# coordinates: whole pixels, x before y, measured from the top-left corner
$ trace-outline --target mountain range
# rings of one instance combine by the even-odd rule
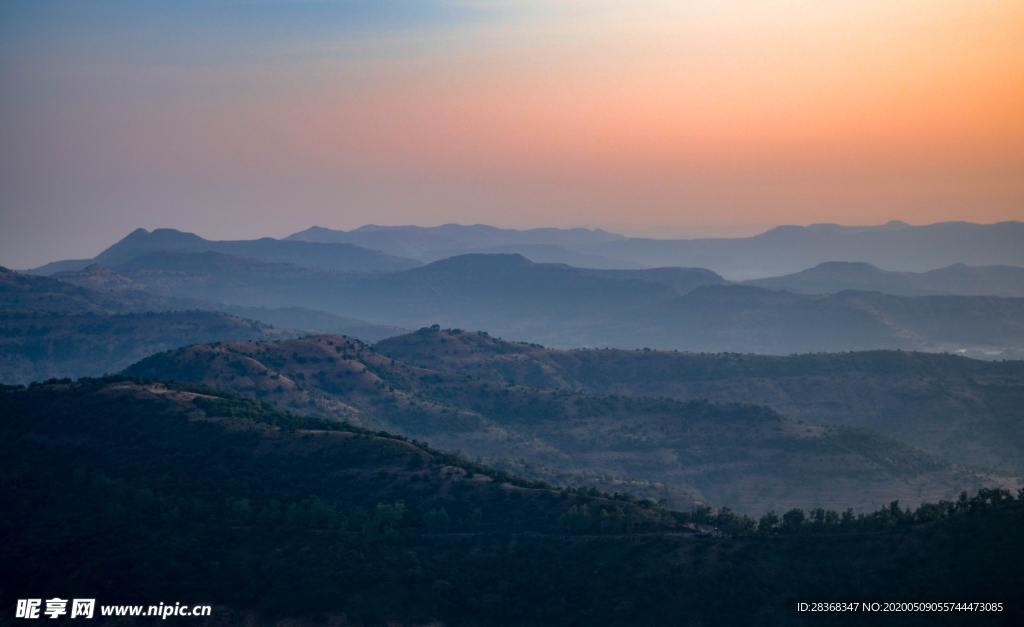
[[[1024,583],[1020,526],[1024,518],[1024,360],[1024,320],[1019,223],[914,226],[892,223],[877,227],[781,227],[756,237],[715,240],[644,240],[588,229],[509,230],[485,226],[315,228],[284,239],[213,241],[170,229],[137,230],[92,259],[57,262],[28,274],[0,268],[0,495],[0,606],[42,594],[78,594],[129,603],[166,599],[215,604],[215,624],[652,624],[820,625],[821,617],[792,612],[793,599],[1006,599],[1003,612],[970,614],[982,624],[1018,624],[1024,615],[1016,594]],[[873,615],[877,624],[932,624],[938,615]]]
[[[805,226],[781,226],[748,238],[660,239],[626,237],[598,230],[568,229],[535,229],[522,231],[484,226],[445,225],[437,227],[390,227],[368,226],[346,232],[316,226],[288,237],[292,240],[356,244],[427,262],[466,253],[483,252],[520,253],[534,261],[555,262],[605,268],[627,268],[675,266],[708,268],[733,280],[750,279],[797,272],[827,261],[865,262],[896,271],[922,272],[954,264],[1024,266],[1024,222],[1005,222],[993,224],[949,222],[918,226],[894,220],[884,225],[863,227],[820,224]],[[545,245],[542,259],[528,246]]]
[[[698,267],[712,270],[732,280],[749,280],[796,273],[826,262],[838,261],[868,263],[895,272],[921,273],[958,264],[973,266],[1024,266],[1020,243],[1024,238],[1024,222],[985,224],[952,221],[921,226],[894,221],[878,226],[842,226],[831,223],[806,226],[780,226],[747,238],[661,239],[629,237],[597,229],[567,229],[545,228],[520,230],[481,225],[450,224],[434,227],[369,225],[348,231],[313,226],[281,240],[266,238],[254,240],[212,241],[173,229],[137,230],[92,259],[58,261],[31,271],[40,274],[82,269],[93,262],[111,266],[146,253],[212,251],[270,262],[282,262],[334,272],[388,272],[464,254],[520,254],[533,261],[603,269],[634,269],[658,267]],[[965,278],[952,276],[953,283],[962,284]],[[940,281],[940,292],[950,292]]]
[[[452,257],[407,270],[366,274],[346,274],[207,251],[201,253],[151,252],[115,265],[54,274],[56,278],[105,290],[132,288],[168,298],[200,299],[228,307],[299,308],[406,329],[437,323],[445,326],[487,330],[503,337],[565,347],[597,346],[671,348],[691,351],[785,353],[882,349],[953,351],[986,358],[1013,358],[1024,354],[1024,301],[1020,298],[945,295],[907,296],[850,290],[826,294],[803,294],[729,283],[716,273],[701,268],[658,268],[638,270],[585,269],[559,264],[538,264],[518,254],[472,254]],[[302,328],[297,321],[284,326]]]
[[[94,263],[110,267],[150,253],[195,253],[214,252],[267,262],[288,263],[301,267],[333,272],[383,272],[405,269],[418,265],[415,261],[348,244],[334,243],[321,243],[263,238],[255,240],[231,240],[217,241],[207,240],[194,234],[171,229],[158,229],[151,231],[139,228],[91,259],[54,262],[30,271],[36,274],[49,275],[58,272],[79,270]]]
[[[957,264],[925,272],[896,272],[884,270],[865,262],[827,262],[793,274],[746,281],[746,285],[799,293],[817,294],[834,293],[847,290],[872,291],[905,296],[936,295],[963,295],[1024,297],[1024,267],[1010,266],[971,266]]]
[[[633,264],[578,250],[573,247],[583,247],[623,239],[623,236],[598,229],[573,229],[539,228],[523,230],[500,228],[487,225],[470,225],[447,224],[436,227],[368,225],[348,231],[337,230],[315,226],[288,236],[287,240],[327,243],[347,243],[415,258],[424,263],[462,254],[475,253],[486,254],[493,253],[522,254],[534,261],[562,263],[584,267],[603,268],[628,268],[639,267]]]

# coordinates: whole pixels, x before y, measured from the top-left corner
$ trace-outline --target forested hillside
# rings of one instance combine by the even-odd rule
[[[148,603],[159,598],[214,605],[213,625],[290,619],[292,624],[352,623],[449,624],[821,624],[822,617],[795,614],[796,600],[1001,600],[1002,613],[872,614],[870,623],[884,625],[1010,625],[1021,618],[1023,503],[1004,492],[992,491],[910,511],[893,504],[870,515],[795,510],[753,521],[724,510],[679,514],[626,497],[559,489],[520,480],[393,436],[289,414],[213,391],[107,378],[0,389],[0,452],[7,462],[0,473],[0,495],[7,505],[0,516],[0,603],[10,612],[14,599],[54,590],[107,602]]]
[[[979,361],[958,356],[894,351],[875,351],[777,356],[728,353],[712,354],[643,350],[553,350],[538,345],[504,341],[483,333],[424,328],[417,332],[384,340],[374,347],[381,353],[425,368],[540,388],[720,402],[739,400],[772,408],[785,416],[810,422],[867,428],[961,464],[976,465],[1019,476],[1024,475],[1024,361]]]
[[[773,508],[827,506],[872,509],[897,497],[908,503],[951,497],[961,490],[1002,483],[1000,478],[953,466],[936,457],[865,430],[831,427],[789,419],[765,407],[731,402],[714,403],[541,388],[415,366],[388,357],[355,340],[327,335],[277,342],[228,342],[188,347],[147,358],[124,371],[134,376],[201,384],[250,396],[292,410],[340,418],[426,440],[440,448],[479,456],[516,472],[562,484],[584,484],[610,490],[627,490],[684,507],[701,501],[757,513]]]

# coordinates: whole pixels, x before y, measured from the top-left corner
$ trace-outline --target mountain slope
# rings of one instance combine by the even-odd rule
[[[377,351],[407,363],[444,372],[551,389],[674,398],[684,401],[706,399],[715,402],[744,401],[773,408],[784,415],[805,421],[868,428],[959,463],[1000,468],[1001,472],[1024,476],[1024,362],[989,362],[948,355],[896,352],[872,352],[778,356],[739,354],[703,354],[660,351],[592,350],[555,350],[532,344],[508,342],[484,334],[427,329],[385,340],[374,346]]]
[[[252,339],[271,339],[285,337],[289,334],[260,323],[221,313],[195,310],[117,314],[56,314],[0,313],[0,383],[25,383],[53,378],[93,376],[116,372],[148,355],[198,342]]]
[[[259,260],[272,263],[290,263],[298,266],[333,272],[353,273],[376,272],[386,272],[406,269],[419,265],[414,261],[349,244],[278,240],[267,238],[253,240],[213,241],[204,239],[194,234],[170,229],[156,229],[152,231],[137,229],[96,256],[91,262],[111,267],[144,255],[156,253],[191,253],[214,252]],[[78,268],[73,263],[70,268],[48,264],[49,267],[38,268],[34,271],[39,273]]]
[[[426,369],[390,359],[353,340],[326,336],[276,342],[237,342],[191,347],[152,356],[127,369],[125,374],[210,386],[250,396],[287,409],[338,417],[374,428],[383,428],[428,441],[442,448],[482,456],[522,473],[562,483],[585,483],[611,490],[622,489],[669,500],[678,505],[691,505],[694,498],[750,511],[817,505],[870,508],[896,497],[908,502],[947,497],[990,480],[955,470],[921,452],[863,431],[827,428],[786,419],[770,410],[756,406],[617,396],[536,388]]]
[[[260,323],[219,312],[196,310],[194,300],[163,297],[136,290],[134,284],[124,285],[116,292],[101,291],[50,278],[27,275],[0,268],[0,383],[22,383],[56,377],[78,377],[115,372],[150,354],[198,342],[225,340],[282,338],[288,334]],[[116,280],[111,273],[95,272],[90,275],[96,280]]]
[[[306,291],[314,293],[331,283],[332,275],[287,264],[266,263],[219,253],[156,253],[144,255],[117,266],[116,270],[95,264],[79,271],[58,273],[53,277],[65,283],[91,288],[102,293],[110,301],[130,300],[133,294],[152,294],[150,301],[173,303],[176,309],[200,309],[227,313],[298,333],[326,333],[347,335],[370,342],[406,332],[402,328],[374,323],[317,310],[290,305],[300,297],[290,298],[289,294]]]
[[[371,343],[408,332],[408,330],[398,327],[376,324],[362,320],[334,315],[326,312],[296,307],[265,308],[261,307],[225,306],[222,310],[232,315],[256,321],[299,334],[324,334],[349,336],[364,342]]]
[[[836,589],[856,599],[984,599],[1005,603],[1002,612],[971,612],[971,624],[1014,624],[1022,615],[1017,593],[1024,583],[1020,559],[1024,504],[1004,494],[991,492],[910,512],[896,505],[859,519],[824,512],[790,513],[784,526],[764,526],[760,531],[731,512],[685,516],[636,501],[531,484],[392,436],[286,414],[218,392],[115,379],[0,389],[0,453],[5,458],[0,495],[6,505],[0,520],[0,605],[12,613],[16,598],[31,598],[42,590],[66,590],[107,602],[153,604],[157,598],[214,606],[212,618],[188,621],[207,625],[430,624],[507,625],[511,624],[678,625],[681,617],[704,624],[817,625],[822,617],[795,614],[790,599],[827,599]],[[940,614],[901,614],[872,614],[872,625],[945,624]],[[688,520],[700,520],[710,532],[695,535]],[[955,613],[948,624],[962,624],[965,614]]]
[[[26,313],[120,313],[153,309],[164,309],[173,307],[173,301],[155,296],[130,287],[123,288],[117,296],[84,286],[50,278],[25,274],[0,267],[0,311],[7,313],[19,312]]]
[[[898,295],[934,295],[938,294],[981,295],[1016,297],[1024,296],[1024,267],[1004,266],[992,266],[974,267],[958,264],[921,273],[887,271],[863,262],[828,262],[794,274],[747,281],[746,285],[804,293],[833,293],[846,290],[875,291]]]

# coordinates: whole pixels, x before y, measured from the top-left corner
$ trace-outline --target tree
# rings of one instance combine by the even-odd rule
[[[778,527],[780,520],[779,516],[773,511],[769,511],[761,517],[758,522],[757,529],[759,533],[771,533]]]
[[[791,533],[799,531],[806,519],[805,514],[802,509],[795,508],[786,512],[782,517],[782,530]]]

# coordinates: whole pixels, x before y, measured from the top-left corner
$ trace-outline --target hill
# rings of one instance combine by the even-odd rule
[[[394,436],[289,414],[214,391],[120,379],[104,379],[0,389],[0,451],[6,460],[0,492],[6,506],[0,520],[0,603],[10,612],[15,600],[58,589],[106,602],[152,604],[157,598],[213,605],[213,617],[194,624],[521,624],[679,625],[680,617],[707,624],[817,625],[823,616],[796,614],[793,600],[906,599],[978,599],[1004,603],[1001,611],[970,611],[971,624],[1010,625],[1022,617],[1020,603],[1023,502],[996,490],[911,511],[895,504],[861,517],[825,511],[793,511],[757,522],[723,511],[683,515],[635,500],[526,482]],[[872,613],[873,625],[963,624],[966,613]]]
[[[273,263],[288,263],[303,267],[332,272],[352,273],[385,272],[407,269],[419,265],[414,261],[349,244],[277,240],[270,238],[215,241],[204,239],[194,234],[171,229],[137,229],[87,262],[76,262],[68,264],[49,264],[33,271],[40,274],[81,269],[90,263],[111,267],[144,255],[156,253],[191,253],[214,252]]]
[[[0,268],[0,383],[22,383],[56,377],[80,377],[115,372],[150,354],[198,342],[225,340],[282,338],[289,334],[260,323],[220,312],[195,310],[196,300],[158,296],[136,289],[137,285],[118,282],[114,274],[95,269],[89,276],[115,282],[122,287],[113,293],[75,285],[51,278],[27,275]]]
[[[801,293],[833,293],[847,290],[874,291],[898,295],[933,295],[937,294],[986,295],[1013,297],[1024,297],[1024,267],[1006,266],[985,266],[975,267],[958,264],[922,273],[885,271],[865,262],[828,262],[794,274],[748,281],[745,284],[770,289],[778,289]]]
[[[442,449],[483,457],[518,473],[558,483],[586,484],[613,491],[625,489],[682,506],[692,506],[695,500],[725,505],[751,513],[774,508],[824,506],[870,509],[895,497],[909,503],[941,498],[991,482],[991,478],[952,468],[934,457],[863,430],[825,427],[791,420],[763,407],[731,403],[683,402],[666,398],[636,397],[536,388],[413,366],[382,355],[353,339],[322,336],[275,342],[233,342],[189,347],[153,356],[125,370],[127,375],[197,384],[235,392],[291,410],[344,419],[372,428],[381,428],[428,441]]]
[[[28,313],[119,313],[152,309],[165,309],[173,306],[174,301],[155,296],[126,286],[116,295],[55,279],[25,274],[0,267],[0,311],[7,313],[17,312]]]
[[[251,339],[271,339],[285,337],[289,334],[260,323],[222,313],[192,310],[117,314],[0,313],[0,383],[25,383],[63,377],[95,376],[116,372],[149,355],[198,342]]]
[[[418,332],[383,340],[374,349],[400,361],[443,372],[548,389],[722,402],[738,400],[769,407],[792,419],[869,429],[961,464],[995,468],[1000,472],[1024,477],[1024,361],[997,362],[974,360],[958,356],[889,351],[773,356],[731,353],[706,354],[663,351],[591,350],[555,350],[538,345],[503,341],[487,334],[424,329]]]

